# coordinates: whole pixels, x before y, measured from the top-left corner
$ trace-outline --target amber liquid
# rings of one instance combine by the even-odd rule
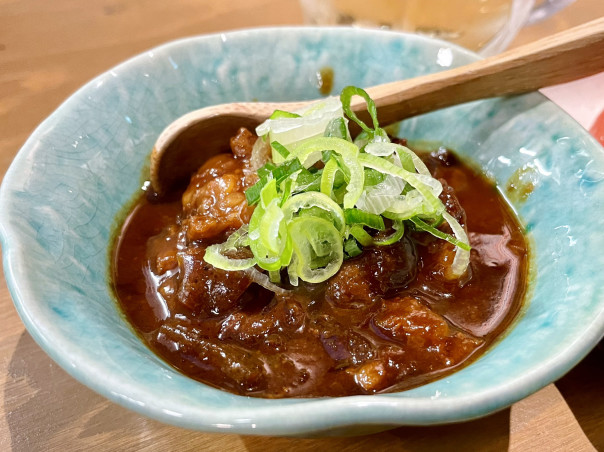
[[[479,50],[499,32],[506,23],[510,15],[512,0],[342,0],[332,0],[316,12],[315,22],[320,23],[330,23],[389,28],[418,33],[450,41],[473,50]]]

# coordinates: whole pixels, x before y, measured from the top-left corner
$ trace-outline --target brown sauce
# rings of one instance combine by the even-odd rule
[[[396,245],[366,249],[361,256],[345,261],[339,272],[328,281],[316,285],[302,284],[285,295],[276,295],[252,282],[245,273],[217,270],[202,261],[205,246],[221,241],[252,214],[240,195],[254,181],[245,179],[245,151],[253,141],[250,136],[240,137],[231,143],[234,153],[213,157],[193,178],[181,201],[154,204],[141,197],[124,223],[114,251],[113,274],[115,291],[124,313],[147,345],[165,360],[191,378],[237,394],[264,397],[319,397],[398,391],[430,382],[464,366],[482,354],[512,322],[524,298],[529,254],[521,225],[493,184],[456,158],[451,152],[442,150],[422,156],[434,176],[446,181],[442,198],[450,212],[467,228],[472,247],[470,272],[463,282],[447,280],[445,267],[453,252],[447,244],[424,233],[410,232]]]
[[[334,82],[334,71],[332,67],[327,66],[321,68],[317,73],[317,78],[318,88],[321,95],[326,96],[331,94],[333,88]]]

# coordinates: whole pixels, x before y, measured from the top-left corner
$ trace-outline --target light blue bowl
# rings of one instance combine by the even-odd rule
[[[354,29],[279,29],[252,30],[198,37],[167,44],[132,59],[86,84],[40,125],[21,150],[6,175],[0,193],[1,232],[6,279],[18,312],[32,336],[53,359],[78,380],[119,404],[161,421],[198,430],[279,435],[314,434],[348,428],[348,433],[362,433],[366,427],[437,424],[471,419],[502,409],[562,376],[598,342],[604,331],[604,151],[579,125],[539,94],[477,102],[405,121],[399,132],[408,139],[438,141],[475,161],[503,187],[520,167],[536,186],[526,201],[514,205],[528,230],[533,244],[532,294],[526,310],[510,332],[478,361],[451,376],[402,393],[322,399],[266,400],[232,395],[184,377],[149,351],[122,318],[108,284],[108,248],[117,214],[140,187],[140,176],[156,137],[167,124],[188,111],[221,102],[260,100],[280,101],[318,97],[315,72],[327,65],[335,70],[334,94],[347,84],[366,86],[428,73],[474,61],[474,55],[441,42],[404,34]]]

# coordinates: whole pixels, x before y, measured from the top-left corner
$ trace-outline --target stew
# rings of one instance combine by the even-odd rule
[[[528,252],[522,226],[493,183],[444,148],[421,154],[422,161],[444,187],[439,197],[446,209],[466,230],[472,247],[468,272],[461,278],[452,278],[447,273],[454,254],[454,246],[423,231],[409,228],[401,240],[390,245],[366,247],[360,255],[344,260],[336,274],[324,282],[292,285],[283,279],[277,291],[267,290],[264,271],[226,271],[208,264],[203,258],[207,246],[223,242],[229,235],[249,221],[255,209],[246,202],[245,191],[259,179],[250,168],[251,153],[257,136],[243,128],[231,141],[231,152],[211,158],[193,177],[182,197],[173,202],[159,202],[142,195],[124,222],[114,249],[113,282],[120,306],[136,331],[150,348],[183,373],[202,382],[237,394],[269,398],[337,396],[399,391],[423,384],[448,374],[476,359],[504,332],[519,311],[526,288]],[[249,258],[244,249],[236,257]]]

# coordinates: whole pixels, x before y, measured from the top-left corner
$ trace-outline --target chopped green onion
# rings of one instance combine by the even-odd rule
[[[388,210],[383,212],[382,215],[387,218],[394,220],[407,220],[413,217],[418,216],[438,218],[438,215],[433,215],[433,211],[431,207],[426,205],[422,196],[417,189],[413,189],[405,194],[397,197],[390,203]]]
[[[414,162],[412,157],[406,153],[400,153],[398,154],[401,164],[402,168],[408,171],[412,172],[416,169],[415,168]]]
[[[266,209],[271,202],[278,197],[277,188],[277,184],[276,180],[272,179],[261,189],[260,195],[260,200],[262,207]]]
[[[296,158],[286,161],[280,165],[269,164],[270,162],[259,169],[259,174],[262,169],[262,175],[258,182],[245,191],[246,200],[250,206],[257,204],[260,198],[260,194],[263,189],[271,180],[275,180],[275,184],[279,184],[289,177],[294,173],[303,169],[300,161]]]
[[[362,254],[362,250],[355,238],[349,238],[344,241],[344,246],[343,244],[344,251],[348,257],[352,258]]]
[[[372,132],[371,130],[367,132],[363,130],[354,140],[353,143],[363,152],[365,148],[368,143],[370,143],[374,136],[373,130]]]
[[[322,150],[331,150],[338,154],[342,157],[343,162],[350,172],[350,180],[347,186],[346,193],[344,197],[344,208],[352,208],[363,191],[364,173],[359,160],[358,148],[351,143],[343,139],[319,137],[303,143],[295,149],[295,153],[305,167],[312,166],[320,158]]]
[[[279,270],[282,266],[280,256],[276,253],[270,252],[262,243],[260,239],[260,223],[264,214],[264,210],[261,205],[257,205],[253,215],[250,220],[250,247],[257,265],[264,270],[270,271]]]
[[[337,171],[340,169],[337,162],[334,158],[330,158],[327,162],[324,167],[322,172],[320,189],[321,193],[331,197]]]
[[[351,139],[347,124],[346,119],[342,117],[331,120],[328,124],[325,131],[324,136],[327,137],[334,137],[344,139],[351,142]],[[326,161],[328,160],[324,159]]]
[[[275,168],[272,172],[273,177],[276,179],[277,183],[280,183],[288,177],[297,171],[301,170],[303,168],[301,162],[296,158],[291,160],[287,160],[283,163]]]
[[[285,146],[274,140],[271,144],[272,149],[276,151],[285,159],[289,156],[290,152],[287,150]]]
[[[395,152],[397,144],[392,143],[374,142],[372,143],[368,143],[365,147],[365,151],[366,153],[380,157],[386,157],[390,155]]]
[[[342,117],[343,115],[342,107],[339,99],[333,97],[324,99],[301,110],[296,111],[292,118],[279,114],[277,118],[269,119],[256,128],[256,132],[259,137],[268,136],[268,142],[277,141],[290,149],[290,145],[293,146],[311,137],[319,136],[323,135],[326,127],[332,119]],[[272,158],[274,163],[282,163],[283,157],[277,152],[272,152]]]
[[[342,156],[336,153],[333,153],[332,158],[333,159],[337,162],[338,166],[341,171],[336,174],[341,174],[342,178],[343,178],[345,183],[348,184],[350,183],[351,175],[349,168],[343,160]],[[364,180],[364,173],[363,175],[363,182]]]
[[[295,272],[299,278],[307,282],[314,283],[325,281],[338,271],[343,261],[343,243],[341,233],[328,221],[322,218],[312,217],[299,217],[292,220],[288,227],[296,257],[295,261]]]
[[[289,279],[290,284],[295,287],[298,286],[299,281],[299,277],[297,272],[298,264],[297,259],[295,254],[293,254],[291,260],[291,261],[287,268]]]
[[[328,162],[331,158],[335,156],[335,154],[333,151],[329,150],[325,150],[321,152],[322,157],[321,158],[324,163]]]
[[[399,157],[403,168],[409,171],[417,170],[419,174],[422,174],[429,177],[433,177],[432,176],[428,169],[419,156],[412,151],[408,148],[404,146],[398,145],[394,145],[398,147],[396,147],[395,151]],[[409,159],[410,159],[412,163],[408,163]]]
[[[324,281],[337,272],[344,258],[355,257],[362,253],[364,247],[393,245],[404,237],[406,221],[410,221],[417,230],[425,231],[456,246],[455,257],[450,269],[453,276],[460,277],[467,269],[470,259],[470,245],[464,228],[447,212],[441,199],[442,185],[430,173],[423,161],[407,147],[392,143],[384,130],[378,126],[376,106],[366,92],[360,88],[346,87],[339,99],[330,98],[296,113],[277,111],[255,130],[265,143],[271,142],[272,159],[257,170],[259,180],[244,192],[248,203],[255,208],[248,225],[233,233],[224,243],[207,247],[204,259],[217,267],[227,270],[260,271],[250,267],[258,266],[269,274],[261,273],[268,285],[280,282],[283,269],[287,269],[290,284],[297,285],[300,279],[312,283]],[[351,98],[358,95],[365,99],[373,129],[361,121],[351,109]],[[361,133],[352,143],[343,112],[363,129]],[[249,247],[254,257],[246,259],[230,259],[227,254]],[[365,228],[381,231],[386,229],[384,218],[392,220],[392,232],[385,236],[382,232],[373,236]],[[443,221],[447,221],[454,234],[448,234],[436,228]]]
[[[346,86],[341,93],[340,98],[344,112],[349,118],[355,122],[366,132],[373,135],[374,131],[375,130],[379,129],[379,124],[377,118],[377,110],[374,102],[367,93],[367,92],[360,88],[353,86]],[[358,117],[351,109],[351,98],[356,95],[362,97],[366,102],[368,111],[373,122],[374,130],[372,130],[362,121]]]
[[[317,192],[309,192],[296,195],[287,200],[283,206],[283,210],[286,221],[290,221],[299,210],[315,207],[321,208],[330,215],[331,220],[338,231],[343,232],[346,224],[343,211],[338,204],[325,194]]]
[[[255,258],[237,259],[230,258],[224,255],[223,252],[222,244],[214,244],[216,245],[211,245],[206,248],[204,256],[204,260],[211,265],[218,268],[229,271],[238,271],[247,269],[253,267],[256,263]]]
[[[224,251],[234,251],[248,244],[247,237],[248,225],[244,225],[238,230],[232,233],[227,240],[223,243],[208,246],[205,251],[204,260],[214,266],[229,271],[236,271],[245,270],[254,266],[256,262],[254,258],[238,259],[228,257],[224,255]]]
[[[353,236],[359,243],[365,247],[373,246],[374,242],[373,237],[365,231],[361,225],[356,224],[349,228],[349,234]]]
[[[365,166],[400,178],[414,187],[426,200],[435,212],[440,214],[444,210],[444,206],[437,196],[432,193],[431,187],[425,184],[426,179],[420,179],[420,175],[405,170],[382,158],[368,154],[360,154],[358,158],[361,164]],[[436,183],[440,184],[438,181],[434,180]]]
[[[322,175],[322,171],[312,172],[307,169],[303,168],[298,175],[296,181],[293,191],[296,193],[310,191],[320,191],[320,183]]]
[[[410,219],[413,224],[415,225],[418,230],[428,232],[434,236],[450,243],[466,251],[470,251],[469,243],[465,243],[453,236],[437,229],[429,225],[417,217],[415,217]],[[443,217],[445,214],[443,212]]]
[[[365,180],[365,187],[372,186],[376,185],[384,181],[386,175],[376,170],[369,168],[364,168]]]
[[[380,157],[387,157],[395,154],[398,158],[403,169],[410,172],[415,172],[416,170],[420,174],[432,178],[432,176],[424,163],[416,154],[406,147],[395,143],[377,142],[371,142],[365,148],[365,152],[372,155]]]
[[[287,242],[291,240],[286,231],[286,223],[281,221],[277,223],[277,228],[273,228],[270,224],[270,222],[265,220],[266,216],[266,211],[274,209],[272,206],[278,202],[279,198],[273,193],[272,184],[266,187],[261,194],[261,202],[257,204],[249,224],[249,245],[258,266],[263,269],[269,271],[275,271],[280,269],[283,265],[288,265],[291,258],[291,245]]]
[[[259,227],[260,233],[260,238],[262,245],[268,249],[272,254],[277,254],[281,252],[280,240],[285,234],[284,227],[286,227],[283,221],[284,217],[283,211],[279,206],[278,199],[273,199],[271,203],[270,203],[260,221]]]
[[[270,282],[275,283],[280,283],[281,281],[281,277],[280,270],[275,270],[273,271],[269,271],[269,278]]]
[[[302,116],[298,114],[277,109],[273,112],[269,118],[270,119],[293,118],[299,118]]]
[[[296,175],[300,173],[295,173],[282,182],[281,186],[282,196],[279,205],[281,208],[285,202],[289,199],[293,191],[293,187],[297,179]]]
[[[451,267],[451,271],[454,277],[461,277],[466,271],[470,262],[470,252],[471,248],[469,244],[469,240],[463,227],[459,224],[455,218],[445,211],[442,215],[444,219],[448,222],[456,237],[460,244],[457,247],[456,253]]]
[[[404,224],[402,221],[396,220],[393,225],[394,232],[389,236],[382,239],[374,240],[374,244],[378,246],[386,246],[391,245],[401,240],[403,236],[405,231]]]
[[[260,199],[260,194],[262,190],[269,180],[267,176],[263,176],[256,183],[245,191],[245,194],[248,205],[252,206],[258,203]]]
[[[261,167],[257,170],[257,173],[260,178],[265,177],[267,177],[272,174],[272,172],[276,167],[276,165],[271,162],[267,162]]]
[[[380,230],[380,231],[385,229],[383,218],[379,215],[374,214],[358,209],[355,208],[351,209],[345,209],[344,212],[346,223],[350,225],[355,224],[362,224],[367,226],[373,229]]]

